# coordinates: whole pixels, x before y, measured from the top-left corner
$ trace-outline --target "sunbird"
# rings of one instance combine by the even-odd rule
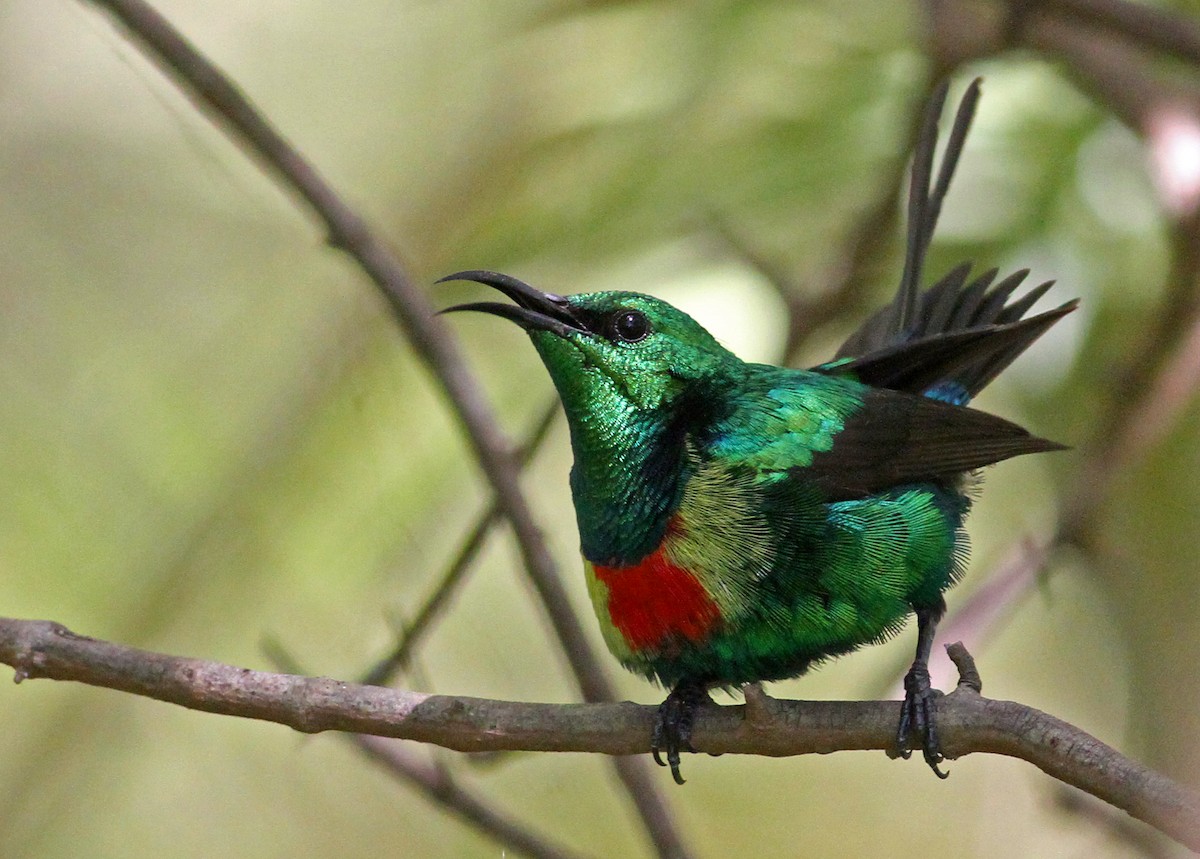
[[[605,642],[623,666],[671,689],[658,710],[651,742],[654,757],[681,785],[680,754],[688,750],[697,707],[711,702],[708,690],[797,677],[816,663],[890,637],[915,613],[918,627],[915,659],[905,677],[896,749],[907,758],[918,738],[927,764],[944,778],[928,662],[938,622],[945,612],[944,591],[962,577],[969,550],[963,526],[982,467],[1015,456],[1064,448],[1006,420],[966,406],[970,400],[1043,333],[1077,306],[1076,300],[1024,319],[1053,280],[1009,301],[1027,270],[996,281],[994,269],[968,283],[970,264],[960,265],[922,293],[918,290],[924,259],[979,98],[980,80],[968,86],[956,115],[935,184],[931,184],[938,122],[946,96],[946,83],[936,89],[925,113],[911,168],[905,264],[896,296],[848,337],[833,360],[805,370],[744,362],[725,348],[690,316],[649,294],[615,291],[558,296],[498,272],[460,271],[438,281],[467,280],[493,287],[516,303],[463,303],[446,311],[479,311],[511,320],[527,331],[563,402],[574,458],[570,478],[588,590]]]

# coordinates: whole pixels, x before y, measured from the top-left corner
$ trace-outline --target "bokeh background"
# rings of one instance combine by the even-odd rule
[[[815,364],[894,286],[900,270],[896,217],[868,235],[874,262],[820,326],[800,320],[847,265],[846,242],[880,198],[898,187],[912,125],[934,67],[954,67],[953,99],[973,74],[985,76],[984,100],[933,251],[932,275],[965,258],[1060,281],[1046,304],[1080,295],[1084,304],[988,391],[981,405],[1077,447],[1072,453],[1026,458],[993,468],[971,522],[973,565],[950,605],[965,604],[1017,544],[1051,538],[1064,497],[1089,499],[1084,537],[1056,547],[1034,586],[986,605],[995,622],[969,631],[988,694],[1043,708],[1181,780],[1200,784],[1200,588],[1196,546],[1200,439],[1188,384],[1166,396],[1167,415],[1108,480],[1081,480],[1114,411],[1136,409],[1157,375],[1139,372],[1138,355],[1185,360],[1196,291],[1180,212],[1146,129],[1085,85],[1068,58],[1021,46],[975,57],[945,32],[931,41],[925,6],[864,0],[676,2],[240,2],[165,0],[158,7],[221,65],[398,250],[422,285],[459,268],[498,268],[559,293],[619,287],[655,293],[691,311],[743,357],[779,362],[794,330],[805,329],[793,360]],[[0,5],[0,615],[58,620],[84,635],[270,670],[272,645],[312,673],[354,679],[392,647],[490,497],[456,420],[372,287],[300,210],[89,5],[61,0],[8,0]],[[346,739],[196,713],[104,690],[41,681],[0,686],[0,857],[238,857],[498,856],[504,849],[370,762]],[[1086,856],[1172,855],[1178,850],[1102,811],[1069,811],[1051,779],[1022,762],[980,754],[950,764],[949,782],[875,752],[817,757],[688,759],[688,786],[664,790],[695,855]],[[579,700],[505,530],[500,528],[406,678],[407,688],[531,701]],[[558,842],[596,856],[650,856],[647,842],[603,757],[521,754],[474,764],[448,756],[459,776],[502,810]],[[521,438],[553,394],[522,332],[493,319],[450,320],[507,429]],[[566,480],[570,459],[564,427],[556,425],[523,480],[581,612],[588,613]],[[911,657],[913,631],[770,690],[781,697],[860,698],[885,694]],[[1165,93],[1190,92],[1190,66],[1147,52],[1138,56]],[[623,696],[655,704],[662,692],[608,664]],[[479,295],[461,284],[428,288],[438,305]],[[1192,23],[1200,6],[1182,2],[1174,12]],[[1185,146],[1176,166],[1200,163]]]

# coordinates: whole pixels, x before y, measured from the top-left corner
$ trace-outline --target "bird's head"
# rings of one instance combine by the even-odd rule
[[[489,313],[512,321],[526,329],[552,377],[569,416],[583,414],[598,408],[632,409],[642,412],[671,412],[740,362],[690,316],[659,299],[632,292],[585,293],[564,297],[540,291],[510,276],[486,271],[466,271],[447,276],[440,281],[467,280],[491,286],[512,299],[516,304],[488,302],[470,303],[447,308],[445,312],[469,310]]]

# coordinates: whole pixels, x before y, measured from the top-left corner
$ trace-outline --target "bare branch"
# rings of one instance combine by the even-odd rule
[[[498,812],[488,803],[460,784],[447,769],[436,762],[422,760],[397,740],[362,734],[353,735],[354,742],[373,760],[389,772],[415,787],[432,800],[508,847],[536,859],[582,859],[581,855],[558,845],[554,845]]]
[[[18,680],[37,678],[71,680],[119,690],[203,711],[276,722],[303,732],[344,731],[420,741],[466,752],[505,750],[590,752],[617,755],[646,753],[656,708],[632,703],[547,705],[434,695],[351,684],[330,679],[268,673],[195,659],[174,657],[82,637],[53,622],[0,619],[0,661],[15,668]],[[964,683],[938,702],[938,714],[943,750],[950,759],[982,751],[1024,759],[1061,781],[1084,790],[1150,824],[1193,849],[1200,848],[1200,795],[1133,761],[1069,724],[1021,704],[983,698],[975,690],[962,646],[953,654],[964,669]],[[692,739],[698,752],[783,756],[851,750],[893,750],[897,703],[776,701],[763,696],[755,704],[755,719],[745,720],[742,706],[710,706],[700,712]]]
[[[1044,0],[1044,6],[1109,30],[1133,41],[1195,64],[1200,64],[1200,29],[1195,20],[1167,9],[1123,0]]]
[[[347,253],[381,291],[415,350],[443,386],[463,425],[483,470],[493,487],[499,505],[512,525],[528,576],[542,603],[584,698],[593,701],[612,700],[616,693],[569,602],[554,561],[518,483],[519,473],[506,440],[453,340],[394,253],[336,193],[308,161],[277,132],[232,81],[143,0],[91,0],[117,18],[141,46],[231,138],[244,145],[292,193],[300,197],[325,226],[331,244]],[[644,763],[633,761],[616,761],[616,770],[660,856],[686,857],[687,851],[661,794]]]
[[[582,859],[578,855],[548,841],[498,810],[486,799],[459,784],[452,771],[436,755],[431,759],[402,744],[397,740],[364,734],[351,733],[343,735],[369,758],[388,772],[455,816],[469,823],[498,842],[536,859]],[[301,675],[305,673],[294,657],[275,641],[267,641],[267,656],[279,671],[292,675]],[[480,754],[501,755],[505,752]]]
[[[331,244],[347,252],[381,291],[420,356],[442,384],[459,415],[507,518],[512,522],[527,567],[588,697],[603,698],[608,691],[602,672],[559,583],[556,568],[518,484],[518,474],[509,445],[452,338],[421,291],[392,252],[344,202],[305,159],[275,129],[219,69],[209,61],[149,5],[139,0],[92,0],[118,18],[148,52],[217,123],[232,139],[245,145],[290,191],[300,196],[325,225]]]

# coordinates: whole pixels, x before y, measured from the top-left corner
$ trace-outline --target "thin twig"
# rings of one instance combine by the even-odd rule
[[[490,804],[462,786],[444,766],[420,759],[397,740],[361,734],[356,734],[353,740],[369,757],[389,772],[400,777],[452,813],[488,833],[499,842],[525,855],[539,859],[583,859],[582,855],[561,846],[553,844],[495,810]]]
[[[75,681],[119,690],[203,711],[276,722],[303,732],[341,731],[421,741],[460,751],[514,750],[590,752],[621,756],[646,753],[656,708],[632,703],[547,705],[432,695],[309,677],[261,672],[197,659],[173,657],[78,636],[57,623],[0,618],[0,661],[15,668],[17,679],[44,678]],[[1200,849],[1200,795],[1139,764],[1069,724],[1021,704],[983,698],[968,681],[937,701],[942,748],[950,759],[981,751],[1025,759],[1055,778],[1090,793],[1148,823],[1193,849]],[[895,701],[843,702],[771,701],[752,722],[743,718],[743,706],[708,706],[698,714],[692,743],[700,752],[782,756],[850,750],[893,750],[895,739]],[[960,664],[967,664],[960,644],[955,655]]]
[[[455,816],[469,823],[499,843],[535,859],[583,859],[580,855],[552,843],[493,807],[489,801],[459,784],[452,771],[438,760],[420,756],[401,745],[400,741],[365,734],[349,733],[343,735],[371,760]],[[307,674],[291,654],[276,641],[268,641],[267,646],[268,657],[279,671],[294,675]]]
[[[389,248],[322,178],[310,163],[274,129],[229,78],[143,0],[90,0],[116,17],[150,56],[225,133],[244,146],[291,192],[300,197],[323,224],[330,244],[346,252],[380,290],[419,355],[444,388],[463,425],[477,457],[513,530],[529,577],[541,601],[585,700],[612,700],[616,693],[567,598],[556,566],[519,485],[519,474],[507,442],[451,336],[434,314],[432,306]],[[617,773],[660,856],[686,857],[686,849],[663,796],[642,762],[616,761]]]
[[[413,653],[428,633],[439,616],[446,610],[479,552],[483,547],[492,528],[500,519],[501,512],[498,502],[494,501],[477,519],[463,540],[453,559],[411,621],[404,623],[402,633],[395,648],[367,672],[360,682],[370,685],[387,685],[406,667]],[[559,401],[555,399],[544,411],[532,430],[516,452],[518,467],[524,467],[545,440],[554,418],[560,411]]]

